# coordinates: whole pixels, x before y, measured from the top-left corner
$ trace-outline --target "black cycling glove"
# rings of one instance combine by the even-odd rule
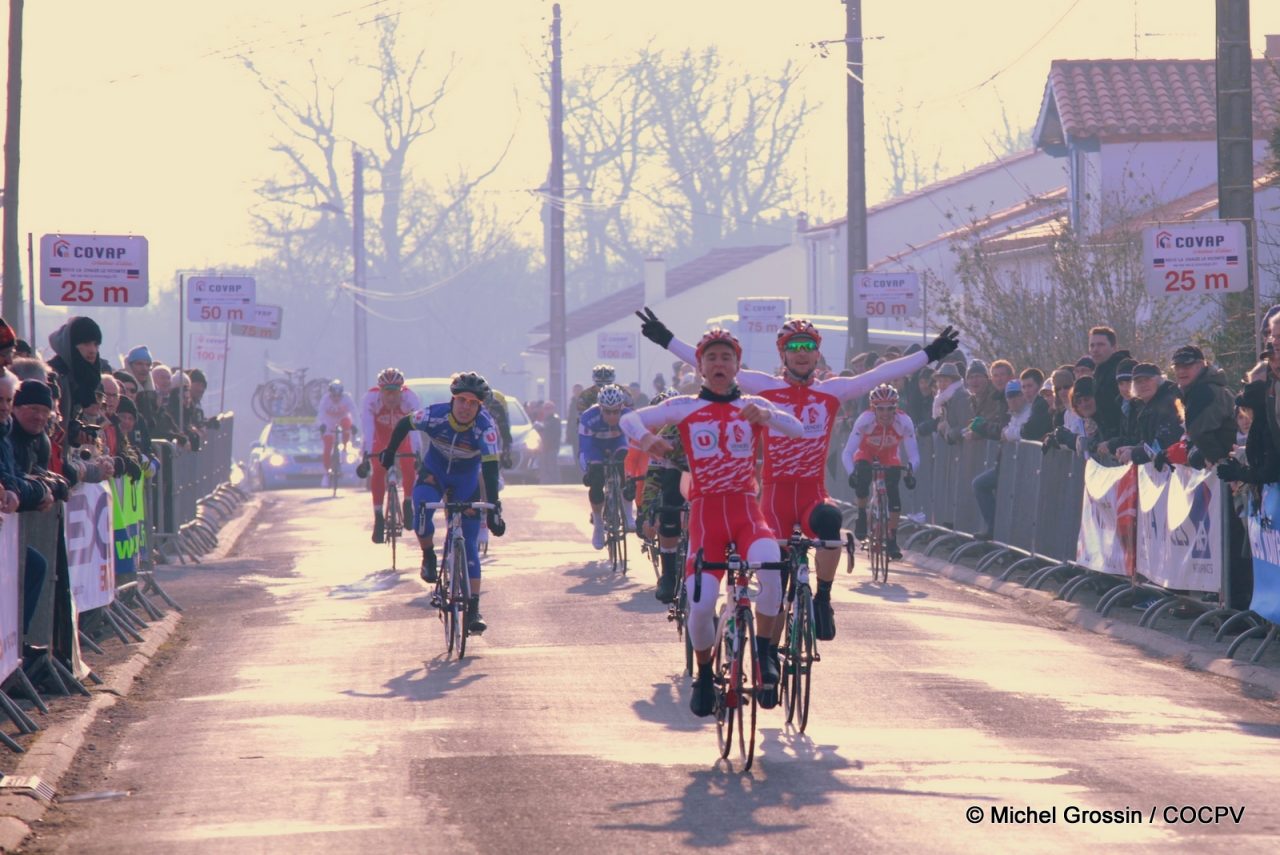
[[[674,338],[674,334],[659,320],[651,309],[645,307],[643,312],[637,311],[636,315],[642,322],[641,331],[644,336],[665,349]]]
[[[488,530],[496,537],[502,537],[505,533],[506,529],[506,525],[501,515],[501,503],[495,500],[493,509],[487,511],[486,522]]]
[[[959,345],[959,333],[949,324],[932,342],[923,348],[930,362],[938,361],[956,350]]]
[[[909,470],[904,473],[902,480],[905,487],[910,490],[915,490],[917,485],[917,480],[912,471]]]

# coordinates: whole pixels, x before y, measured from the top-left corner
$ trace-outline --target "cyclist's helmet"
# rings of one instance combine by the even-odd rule
[[[607,385],[600,390],[597,400],[598,405],[603,409],[614,410],[620,409],[629,402],[629,397],[625,391],[620,387],[616,385]]]
[[[899,398],[899,394],[896,388],[889,384],[885,383],[878,386],[873,389],[870,394],[870,402],[872,406],[883,405],[897,405]]]
[[[344,389],[342,382],[339,380],[332,380],[328,385],[328,391],[332,394],[339,395],[343,393]]]
[[[655,405],[667,399],[675,397],[680,394],[675,388],[671,388],[669,387],[655,395],[651,400],[651,405]]]
[[[614,367],[607,364],[599,364],[594,367],[592,371],[592,379],[594,384],[601,387],[614,383],[616,378],[616,371]]]
[[[382,370],[377,378],[376,385],[381,389],[385,389],[389,387],[403,387],[405,380],[403,373],[399,370],[393,367],[389,367]]]
[[[467,393],[471,394],[483,401],[489,393],[489,387],[484,377],[474,372],[462,372],[454,375],[451,380],[450,389],[452,396]]]
[[[741,360],[742,354],[741,345],[734,335],[727,330],[720,328],[713,328],[703,335],[697,344],[695,354],[699,361],[707,347],[716,344],[727,344],[732,347],[738,359]]]
[[[785,349],[786,344],[792,339],[798,337],[806,337],[811,339],[820,347],[822,339],[820,332],[810,321],[803,319],[796,319],[787,322],[780,327],[776,340],[777,349],[781,352]]]

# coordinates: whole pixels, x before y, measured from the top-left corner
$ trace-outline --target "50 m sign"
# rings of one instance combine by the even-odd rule
[[[42,236],[40,243],[40,299],[45,305],[75,307],[132,307],[145,306],[149,300],[148,263],[148,244],[145,237],[129,236],[50,234]]]

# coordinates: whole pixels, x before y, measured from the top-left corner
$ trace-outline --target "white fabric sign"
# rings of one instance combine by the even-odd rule
[[[1090,459],[1086,464],[1080,526],[1077,547],[1077,563],[1094,571],[1115,575],[1130,575],[1133,563],[1132,538],[1124,535],[1127,530],[1131,534],[1136,518],[1136,481],[1132,467],[1105,467]]]
[[[104,484],[79,484],[70,492],[66,507],[65,535],[73,605],[77,615],[89,610],[109,605],[115,599],[114,534],[111,494]]]
[[[21,628],[19,593],[19,555],[18,516],[14,514],[0,514],[0,680],[5,679],[20,666]]]

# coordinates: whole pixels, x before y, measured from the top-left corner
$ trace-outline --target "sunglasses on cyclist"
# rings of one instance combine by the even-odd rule
[[[878,412],[891,412],[897,409],[897,404],[891,404],[889,405],[875,405],[874,409]]]
[[[398,384],[389,384],[381,387],[383,391],[394,392],[400,392],[403,387]]]
[[[785,350],[792,352],[809,352],[818,350],[818,346],[815,341],[807,339],[795,339],[786,343]]]

